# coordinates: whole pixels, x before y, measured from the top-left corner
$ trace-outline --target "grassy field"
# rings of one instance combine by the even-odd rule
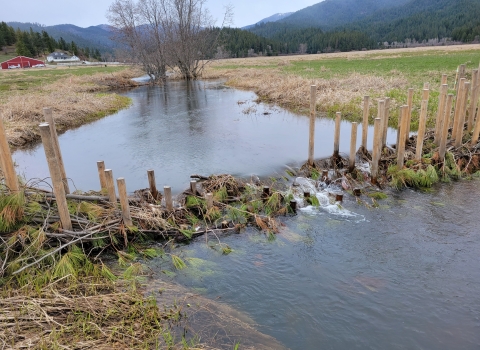
[[[377,100],[387,97],[391,98],[390,126],[397,127],[398,107],[406,103],[408,88],[415,88],[412,130],[418,128],[418,116],[424,82],[430,84],[430,93],[428,126],[433,125],[438,102],[438,92],[442,74],[447,74],[450,94],[455,92],[455,82],[457,67],[461,64],[466,64],[467,71],[466,78],[471,79],[472,70],[479,67],[480,59],[480,45],[464,45],[460,46],[416,48],[310,55],[232,59],[213,62],[206,72],[205,76],[215,78],[227,78],[227,85],[254,90],[262,100],[275,103],[299,113],[308,113],[309,103],[309,86],[313,84],[317,85],[317,111],[332,117],[338,111],[342,112],[343,118],[352,121],[361,121],[363,95],[372,96],[371,113],[371,123],[376,115]]]
[[[105,93],[115,89],[136,86],[137,84],[130,79],[143,74],[137,67],[117,66],[113,67],[66,67],[12,70],[0,70],[0,113],[3,117],[9,143],[13,146],[22,146],[39,140],[38,124],[43,120],[43,107],[51,107],[56,120],[57,130],[61,132],[71,128],[76,127],[115,112],[129,105],[130,99],[111,93]]]

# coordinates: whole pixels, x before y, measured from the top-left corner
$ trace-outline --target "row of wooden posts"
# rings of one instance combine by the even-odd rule
[[[453,109],[454,94],[448,94],[447,75],[442,75],[437,113],[436,117],[434,142],[439,148],[439,156],[442,160],[445,156],[449,128],[452,127],[451,139],[454,143],[454,147],[461,147],[464,133],[473,132],[470,146],[476,145],[479,139],[480,131],[480,109],[477,110],[478,101],[480,96],[480,66],[472,71],[472,81],[468,82],[465,77],[465,65],[460,65],[455,82],[457,90],[454,113]],[[390,98],[387,97],[378,101],[378,114],[374,121],[374,128],[371,173],[372,182],[375,182],[378,175],[378,168],[382,151],[386,144],[390,105]],[[410,136],[410,127],[413,104],[414,88],[409,88],[407,98],[407,104],[400,106],[397,133],[397,165],[400,169],[404,167],[405,148]],[[421,162],[424,137],[426,130],[427,114],[430,88],[429,83],[425,83],[422,94],[415,159]],[[314,142],[316,111],[316,86],[312,84],[310,92],[310,115],[308,165],[314,166]],[[370,96],[365,96],[363,101],[362,148],[366,151],[369,120]],[[353,171],[355,167],[358,122],[352,122],[349,162],[349,172]],[[339,157],[339,148],[341,113],[337,111],[335,121],[334,146],[333,157]]]
[[[435,144],[439,146],[439,155],[441,159],[445,156],[448,128],[453,127],[451,139],[455,141],[454,146],[460,148],[465,130],[464,126],[466,120],[468,134],[473,128],[472,146],[478,142],[480,131],[480,108],[477,112],[477,105],[480,94],[480,76],[478,68],[472,71],[472,83],[465,80],[465,65],[459,67],[458,79],[456,79],[457,94],[453,119],[451,118],[454,98],[454,94],[448,94],[447,76],[443,74],[441,83],[438,108],[435,126]],[[73,230],[67,203],[67,197],[73,198],[82,196],[72,195],[71,196],[52,112],[50,108],[44,108],[45,123],[40,124],[39,128],[45,152],[63,230]],[[371,177],[375,183],[378,174],[378,167],[383,147],[385,147],[389,116],[390,102],[389,97],[378,101],[378,115],[374,122],[374,138],[372,154]],[[400,111],[397,135],[397,166],[403,168],[405,147],[409,136],[414,89],[408,89],[407,104],[400,107]],[[12,192],[19,191],[19,185],[5,131],[2,118],[0,118],[0,162],[7,186]],[[415,159],[421,161],[424,134],[426,127],[429,87],[428,82],[423,88]],[[103,161],[98,161],[97,165],[101,189],[106,189],[110,203],[118,204],[112,169],[106,169]],[[314,141],[316,110],[316,86],[312,85],[310,99],[309,153],[308,160],[309,165],[314,165]],[[126,188],[125,179],[121,176],[117,181],[118,192],[125,226],[133,226],[132,222]],[[366,151],[370,100],[370,96],[364,96],[362,141],[361,145]],[[355,121],[352,125],[349,164],[349,170],[353,171],[355,166],[357,133],[357,125]],[[339,146],[341,113],[337,112],[335,121],[334,156],[339,156]],[[147,170],[150,192],[156,200],[159,192],[156,187],[154,170]],[[165,185],[164,190],[165,205],[168,211],[173,211],[173,203],[171,187]],[[207,207],[213,207],[213,194],[208,192],[205,196]],[[197,181],[190,181],[190,189],[193,194],[197,194]]]

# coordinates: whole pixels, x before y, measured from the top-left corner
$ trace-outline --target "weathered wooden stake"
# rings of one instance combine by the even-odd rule
[[[12,158],[10,149],[6,135],[3,122],[3,118],[0,115],[0,158],[1,168],[3,172],[5,179],[6,184],[9,189],[14,192],[19,191],[19,185]]]
[[[467,132],[471,131],[474,125],[475,117],[476,110],[478,102],[478,94],[479,86],[478,82],[479,76],[479,71],[480,70],[476,69],[472,71],[472,84],[471,86],[472,88],[470,104],[468,113]]]
[[[413,88],[409,88],[408,91],[407,103],[408,107],[407,121],[406,128],[406,132],[405,136],[406,142],[408,142],[410,135],[411,117],[412,113],[413,103],[414,90]]]
[[[426,88],[428,90],[430,88],[430,84],[427,82],[425,82],[423,87],[424,91]]]
[[[132,227],[133,225],[128,201],[126,187],[125,180],[123,177],[117,179],[117,185],[119,194],[123,220],[124,224],[128,227]]]
[[[316,86],[312,84],[310,92],[310,112],[309,135],[309,143],[308,162],[310,166],[314,166],[314,148],[315,128],[316,106]]]
[[[458,120],[459,120],[462,108],[463,97],[464,89],[464,85],[466,81],[466,79],[462,78],[464,79],[460,79],[460,82],[457,91],[454,114],[452,134],[451,137],[452,140],[455,140],[457,133],[457,128]]]
[[[439,156],[441,160],[443,160],[445,156],[447,140],[448,138],[448,134],[449,124],[452,112],[454,94],[448,94],[447,99],[445,111],[442,124],[442,129],[441,136],[439,140]]]
[[[192,180],[191,182],[190,180],[190,189],[191,193],[195,196],[197,195],[197,182],[196,180]]]
[[[471,146],[475,146],[477,143],[479,138],[480,132],[480,107],[477,111],[476,117],[476,121],[474,130],[472,135]]]
[[[405,134],[408,134],[407,128],[408,110],[408,105],[405,105],[400,107],[400,114],[402,115],[401,122],[399,129],[400,134],[399,143],[397,146],[397,166],[399,170],[403,168],[404,164],[404,156],[406,140]]]
[[[459,88],[461,85],[461,80],[465,78],[466,69],[466,65],[464,64],[463,64],[459,66],[458,69],[456,80],[456,85],[457,99],[458,97],[459,92]]]
[[[338,157],[339,155],[339,148],[340,132],[341,118],[341,114],[340,112],[336,112],[335,126],[334,139],[334,150],[333,155],[334,157]]]
[[[415,159],[418,161],[421,161],[423,148],[423,141],[425,132],[427,116],[428,102],[428,100],[422,100],[421,104],[421,108],[419,122],[419,127],[417,136],[416,155]]]
[[[349,159],[349,172],[351,172],[354,170],[355,166],[356,150],[357,130],[358,123],[356,122],[352,122],[351,127],[352,127],[351,132],[350,156]]]
[[[397,132],[396,145],[396,149],[398,153],[398,148],[399,144],[401,127],[402,121],[402,116],[401,109],[400,107],[398,118]]]
[[[388,98],[385,98],[385,105],[384,120],[382,134],[382,149],[386,146],[386,142],[388,129],[389,118],[390,102],[390,98],[386,97]]]
[[[385,107],[386,103],[385,100],[380,100],[379,99],[378,104],[377,118],[380,118],[381,122],[380,123],[380,150],[383,150],[383,131],[385,127]]]
[[[205,196],[207,208],[207,210],[211,209],[213,206],[213,194],[211,193],[206,193]]]
[[[435,126],[434,143],[438,145],[438,140],[439,140],[442,129],[442,122],[445,111],[446,97],[447,97],[448,89],[448,85],[446,84],[442,84],[440,88],[438,107]],[[450,124],[450,120],[447,120],[448,125]]]
[[[173,211],[173,202],[171,188],[170,186],[164,186],[164,193],[165,203],[167,211]]]
[[[455,138],[455,147],[459,147],[462,145],[463,139],[463,135],[465,124],[465,120],[468,101],[468,96],[470,91],[470,87],[471,83],[469,82],[465,82],[463,88],[463,94],[459,97],[462,99],[461,106],[461,110],[458,118],[456,131]]]
[[[65,192],[66,194],[70,194],[69,186],[68,184],[68,180],[65,169],[62,155],[59,143],[58,137],[54,120],[51,108],[45,107],[43,109],[45,120],[45,122],[49,124],[51,132],[53,145],[54,147],[55,153],[59,167],[61,172],[62,180],[64,184]]]
[[[367,151],[367,143],[368,129],[368,125],[369,109],[370,97],[368,96],[364,96],[363,120],[362,127],[362,148]]]
[[[105,170],[105,166],[104,161],[97,161],[97,166],[98,172],[101,188],[101,190],[106,189],[107,185],[106,184]]]
[[[158,191],[156,187],[156,184],[154,170],[148,170],[147,173],[149,185],[150,192],[155,200],[157,200],[158,196]]]
[[[441,83],[441,85],[447,84],[447,74],[442,74]]]
[[[423,89],[422,97],[422,101],[425,100],[428,102],[429,98],[429,89],[428,87]]]
[[[63,229],[68,230],[72,230],[72,225],[69,211],[68,210],[68,205],[66,199],[65,189],[63,183],[60,168],[56,156],[51,133],[50,127],[48,123],[44,123],[39,125],[40,132],[48,165],[58,209],[60,219]]]
[[[381,150],[381,119],[377,117],[374,121],[374,135],[372,155],[371,173],[371,177],[372,183],[376,183],[376,181],[378,174],[378,169]]]
[[[107,169],[103,172],[105,173],[106,182],[106,186],[108,194],[109,200],[112,203],[117,203],[117,200],[115,188],[113,177],[113,173],[111,169]]]

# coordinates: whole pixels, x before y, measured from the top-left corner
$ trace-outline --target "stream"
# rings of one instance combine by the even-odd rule
[[[274,239],[250,228],[218,238],[234,251],[225,256],[216,246],[218,242],[215,237],[200,237],[189,244],[176,247],[174,252],[186,261],[187,269],[175,271],[159,258],[146,262],[153,273],[152,287],[165,282],[176,284],[196,295],[236,310],[259,332],[289,349],[480,349],[480,232],[478,224],[480,201],[480,179],[439,185],[429,192],[408,190],[391,192],[374,207],[371,199],[366,197],[359,202],[347,194],[341,206],[326,198],[319,208],[307,207],[295,216],[280,218],[284,225]],[[96,161],[103,160],[116,177],[125,177],[129,192],[148,186],[146,171],[154,168],[159,188],[169,184],[177,194],[187,188],[190,174],[229,173],[240,177],[285,175],[285,165],[298,166],[306,160],[308,147],[308,118],[290,113],[278,107],[256,102],[254,93],[224,87],[220,82],[171,82],[161,87],[142,87],[123,93],[134,101],[132,106],[115,114],[61,135],[60,142],[67,174],[77,189],[88,190],[99,188]],[[37,145],[28,150],[16,151],[13,156],[26,180],[48,186],[48,170],[42,145]],[[318,118],[316,125],[315,158],[331,156],[333,147],[333,120]],[[342,122],[340,152],[348,153],[351,123]],[[255,342],[255,335],[244,334],[222,339],[223,344],[248,343]],[[389,130],[388,141],[395,142],[395,130]],[[193,322],[193,329],[203,322],[200,318]]]

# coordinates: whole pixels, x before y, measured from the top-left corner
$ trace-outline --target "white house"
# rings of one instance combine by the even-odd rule
[[[62,52],[53,52],[47,56],[47,61],[50,62],[73,62],[80,61],[79,57],[75,56],[76,55],[70,56]]]

